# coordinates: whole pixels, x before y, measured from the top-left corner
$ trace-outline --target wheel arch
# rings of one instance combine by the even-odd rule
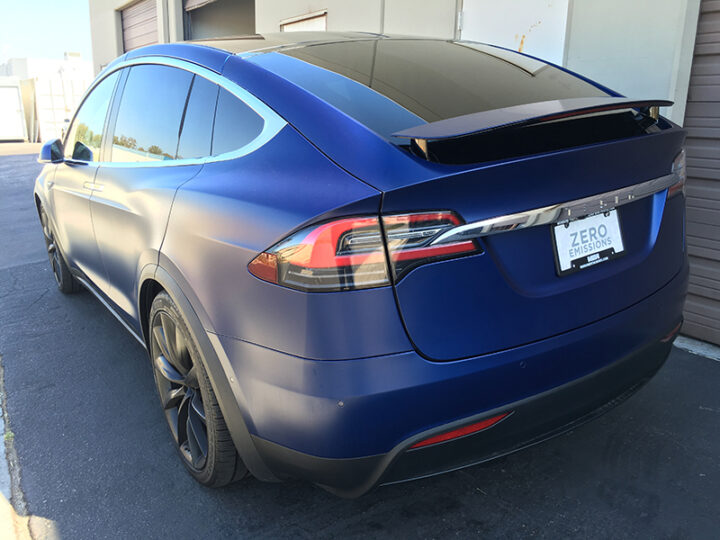
[[[139,282],[138,308],[141,318],[143,337],[150,351],[148,339],[149,327],[148,317],[153,298],[161,291],[165,291],[171,298],[185,318],[187,324],[195,338],[224,418],[236,448],[249,471],[259,480],[275,482],[280,481],[264,463],[253,442],[245,420],[246,402],[237,382],[231,385],[232,368],[223,350],[218,351],[213,345],[208,332],[212,330],[207,314],[189,285],[170,261],[165,259],[165,265],[148,264],[143,268]],[[161,253],[161,264],[163,257]]]

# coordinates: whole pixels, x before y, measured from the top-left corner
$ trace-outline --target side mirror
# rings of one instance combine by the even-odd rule
[[[38,163],[58,163],[63,161],[63,142],[59,139],[53,139],[43,144],[38,159]]]
[[[73,161],[76,160],[88,162],[93,162],[93,152],[90,148],[80,141],[76,141],[75,146],[73,150],[72,157]]]

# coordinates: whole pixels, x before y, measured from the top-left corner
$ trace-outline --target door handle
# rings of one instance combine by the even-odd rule
[[[91,182],[85,182],[83,185],[84,188],[90,191],[103,191],[104,187],[104,185],[98,184]]]

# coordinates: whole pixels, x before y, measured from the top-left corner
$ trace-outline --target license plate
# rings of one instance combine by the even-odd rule
[[[553,229],[557,270],[559,275],[566,275],[620,256],[624,253],[624,247],[617,210],[612,210],[604,213],[597,214],[555,225]]]

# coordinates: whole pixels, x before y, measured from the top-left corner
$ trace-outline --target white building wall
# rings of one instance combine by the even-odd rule
[[[264,0],[255,2],[255,24],[256,30],[258,34],[280,32],[280,21],[306,14],[314,13],[323,10],[327,10],[327,31],[361,31],[378,33],[382,31],[381,26],[382,0],[366,0],[359,2],[343,0]]]
[[[31,141],[39,140],[48,140],[60,136],[64,127],[78,105],[82,96],[93,79],[92,63],[73,53],[66,53],[65,59],[25,58],[10,59],[0,70],[21,80],[27,103],[25,113],[28,135]]]
[[[93,67],[96,75],[106,65],[123,53],[121,10],[135,2],[135,0],[89,0],[89,6],[91,29],[91,39],[93,54]],[[157,4],[158,26],[158,39],[160,43],[182,41],[184,37],[183,30],[183,0],[156,0]]]
[[[646,98],[664,98],[674,100],[676,105],[662,112],[678,124],[682,124],[687,96],[688,83],[698,17],[700,0],[572,0],[570,6],[564,65],[629,97]]]
[[[457,21],[458,0],[435,0],[421,3],[416,0],[384,0],[384,33],[393,34],[426,36],[450,39],[455,37]]]
[[[497,45],[535,56],[557,64],[562,64],[565,47],[565,39],[569,0],[505,0],[501,2],[494,0],[463,0],[462,28],[461,35],[462,39]]]

